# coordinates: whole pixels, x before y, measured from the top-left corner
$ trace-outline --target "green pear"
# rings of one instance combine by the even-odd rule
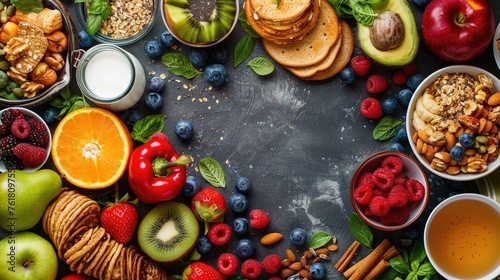
[[[33,172],[27,172],[19,170],[10,170],[0,174],[0,226],[4,229],[12,233],[30,229],[38,223],[49,203],[61,192],[62,186],[62,181],[60,177],[56,172],[49,169],[44,169]]]

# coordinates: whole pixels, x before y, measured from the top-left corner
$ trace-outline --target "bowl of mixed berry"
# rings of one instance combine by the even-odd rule
[[[49,128],[42,118],[35,112],[22,107],[10,107],[0,111],[0,172],[4,172],[8,170],[21,170],[31,172],[40,169],[48,159],[52,143],[51,134]]]
[[[360,217],[364,221],[370,226],[377,229],[385,231],[393,231],[402,229],[410,225],[417,220],[424,211],[428,202],[429,194],[429,185],[427,177],[424,170],[415,159],[403,153],[395,151],[383,151],[372,155],[366,158],[360,165],[355,172],[350,185],[350,192],[351,202],[355,211]]]

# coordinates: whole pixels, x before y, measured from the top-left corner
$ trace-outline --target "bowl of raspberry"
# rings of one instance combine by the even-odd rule
[[[385,231],[394,231],[402,229],[410,225],[417,220],[424,211],[427,205],[429,196],[429,185],[427,177],[424,170],[416,160],[406,154],[395,151],[383,151],[374,154],[366,158],[360,165],[355,172],[350,185],[350,194],[352,206],[361,219],[367,223],[370,227]]]
[[[8,170],[22,170],[28,172],[34,172],[41,168],[45,163],[49,157],[52,141],[50,129],[43,119],[35,112],[23,107],[10,107],[0,111],[0,172],[4,172]]]

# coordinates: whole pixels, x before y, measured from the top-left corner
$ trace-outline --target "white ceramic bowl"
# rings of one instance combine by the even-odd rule
[[[439,171],[432,168],[430,162],[421,154],[417,153],[416,145],[412,139],[416,131],[412,123],[414,113],[418,98],[424,93],[426,88],[433,84],[439,76],[445,73],[467,73],[476,78],[480,74],[485,74],[493,80],[494,85],[494,89],[490,89],[491,93],[493,93],[500,90],[500,80],[492,74],[487,71],[477,67],[465,65],[455,65],[446,67],[436,71],[428,76],[417,88],[414,93],[409,104],[406,116],[406,127],[409,144],[415,156],[424,167],[438,176],[448,179],[458,181],[471,181],[485,176],[489,174],[499,167],[500,163],[500,155],[495,161],[488,163],[488,167],[486,171],[478,173],[460,173],[455,175],[451,175],[444,171]]]
[[[46,149],[47,153],[46,157],[42,164],[36,167],[24,168],[23,171],[29,172],[33,172],[39,170],[45,164],[48,159],[49,158],[52,144],[52,135],[50,129],[46,123],[38,114],[31,110],[23,107],[9,107],[11,108],[7,108],[0,111],[0,117],[4,111],[11,109],[15,109],[21,111],[21,113],[25,116],[30,116],[35,118],[42,122],[47,130],[49,138],[44,148]],[[0,161],[0,173],[3,172],[7,171],[7,170],[3,162],[4,161]]]
[[[427,205],[429,197],[429,185],[427,177],[424,170],[416,160],[404,153],[393,151],[382,151],[369,156],[364,160],[356,170],[351,180],[350,191],[351,202],[354,209],[361,219],[370,226],[377,229],[385,231],[395,231],[407,227],[416,221],[424,211]],[[383,159],[389,156],[397,156],[403,161],[403,168],[402,173],[410,179],[414,179],[423,184],[425,191],[424,197],[420,200],[409,204],[409,216],[406,222],[402,224],[394,226],[388,226],[381,223],[381,222],[366,215],[363,210],[363,206],[359,205],[355,200],[353,195],[355,187],[358,187],[360,179],[365,172],[372,172],[381,166]]]

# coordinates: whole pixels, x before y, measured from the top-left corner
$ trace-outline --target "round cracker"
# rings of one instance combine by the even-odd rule
[[[247,0],[255,13],[261,18],[268,20],[283,22],[281,21],[287,21],[289,22],[301,17],[314,0],[279,0],[278,4],[275,3],[275,0]]]
[[[94,274],[94,268],[100,263],[103,256],[107,251],[109,246],[109,244],[111,241],[111,237],[109,233],[106,233],[104,237],[102,238],[102,242],[99,247],[97,252],[92,260],[88,263],[86,268],[84,269],[84,273],[89,276]]]

